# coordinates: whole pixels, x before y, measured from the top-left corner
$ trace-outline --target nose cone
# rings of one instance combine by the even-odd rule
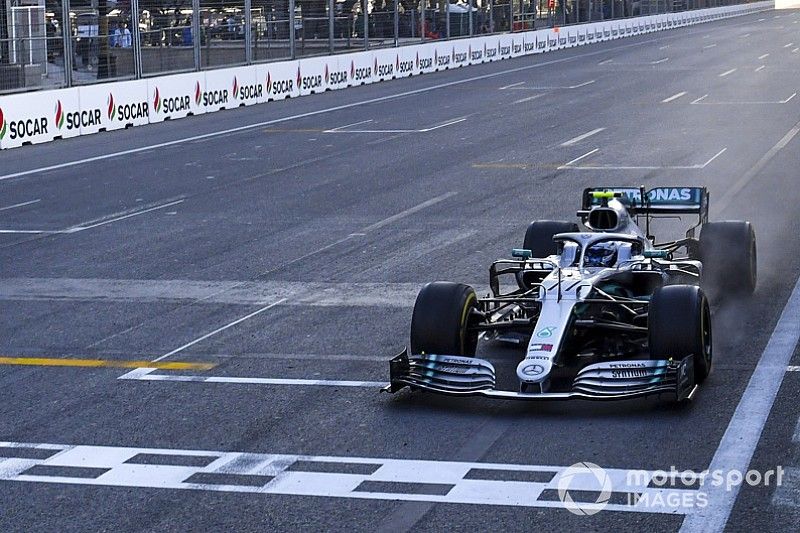
[[[534,357],[524,359],[517,365],[517,376],[520,381],[526,383],[538,383],[546,379],[549,374],[552,367],[552,363],[548,357]]]

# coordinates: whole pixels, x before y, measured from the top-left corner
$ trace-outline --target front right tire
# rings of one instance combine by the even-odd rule
[[[693,355],[694,378],[696,383],[702,383],[707,377],[711,369],[713,356],[710,307],[702,288],[692,285],[672,285],[656,289],[651,298],[648,313],[649,347],[650,359],[669,359],[680,360]]]

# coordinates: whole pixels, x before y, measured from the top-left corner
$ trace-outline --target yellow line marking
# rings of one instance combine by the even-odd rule
[[[167,370],[208,370],[218,365],[212,363],[184,362],[163,362],[141,361],[111,360],[89,359],[57,358],[8,357],[0,357],[0,365],[54,366],[67,367],[112,368],[151,368]]]

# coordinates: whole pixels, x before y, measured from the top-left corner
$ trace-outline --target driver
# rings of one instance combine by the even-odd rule
[[[618,257],[619,243],[613,242],[602,242],[593,245],[585,251],[584,262],[584,267],[611,267],[615,265]]]

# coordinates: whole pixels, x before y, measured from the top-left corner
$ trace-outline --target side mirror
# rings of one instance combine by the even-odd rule
[[[516,249],[512,249],[512,257],[518,258],[522,258],[524,260],[530,259],[532,256],[532,251],[528,249],[514,248]]]

